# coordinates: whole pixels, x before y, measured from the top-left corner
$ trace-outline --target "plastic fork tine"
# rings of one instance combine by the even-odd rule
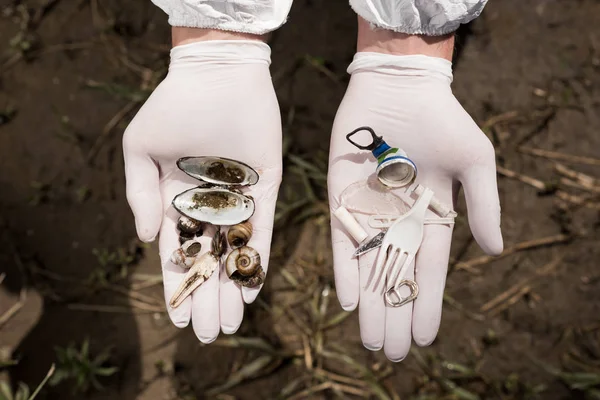
[[[400,267],[399,272],[396,267],[393,272],[392,279],[396,274],[398,275],[394,281],[393,285],[389,287],[394,287],[398,286],[400,282],[402,282],[408,271],[413,260],[414,260],[415,256],[413,253],[407,253],[407,257]]]
[[[381,273],[381,278],[377,282],[374,288],[375,291],[379,289],[380,285],[386,286],[385,282],[388,276],[388,273],[393,265],[395,260],[397,260],[399,252],[399,249],[390,244],[390,250],[387,254],[387,258],[383,269]]]
[[[373,278],[374,286],[373,284],[374,290],[378,286],[378,282],[384,277],[376,272],[382,269],[384,264],[387,259],[387,256],[390,245],[385,243],[379,248],[379,252],[376,261]]]

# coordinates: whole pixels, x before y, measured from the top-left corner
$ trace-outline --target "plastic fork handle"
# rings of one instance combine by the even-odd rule
[[[436,198],[432,197],[430,204],[431,209],[436,212],[439,216],[444,217],[456,217],[458,214],[447,205]],[[412,193],[413,193],[417,196],[421,196],[428,188],[420,184],[415,187]]]
[[[425,214],[430,205],[434,193],[431,189],[424,187],[424,189],[415,202],[411,209],[406,215],[416,215],[420,216],[423,221],[425,218]]]

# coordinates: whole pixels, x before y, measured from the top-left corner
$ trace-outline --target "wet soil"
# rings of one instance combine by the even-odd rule
[[[23,381],[35,388],[56,358],[55,348],[90,339],[92,353],[112,348],[111,364],[119,367],[118,374],[102,380],[105,390],[75,395],[69,383],[47,388],[40,399],[145,399],[212,398],[208,393],[260,353],[225,345],[201,345],[191,328],[176,330],[163,312],[138,309],[139,299],[128,299],[105,282],[115,282],[123,288],[139,287],[140,281],[160,272],[156,247],[141,246],[135,239],[134,221],[126,203],[121,144],[122,132],[146,96],[166,72],[170,36],[165,15],[149,1],[5,1],[0,4],[0,246],[0,273],[7,273],[0,286],[0,313],[4,313],[26,292],[23,308],[0,329],[0,347],[9,351],[19,364],[2,371],[14,382]],[[469,269],[459,263],[482,255],[470,235],[466,219],[457,220],[441,332],[432,346],[419,352],[428,360],[447,360],[475,367],[486,379],[460,380],[483,399],[534,399],[532,387],[546,385],[538,399],[584,399],[583,392],[571,390],[550,372],[553,367],[579,372],[598,361],[596,332],[600,328],[599,211],[593,206],[558,200],[556,187],[589,199],[589,192],[562,184],[553,162],[518,150],[523,147],[600,158],[600,3],[596,1],[505,0],[490,2],[480,18],[458,32],[453,89],[459,100],[495,143],[500,167],[539,179],[548,191],[499,175],[505,246],[548,237],[551,245],[536,246]],[[285,123],[284,130],[294,152],[308,156],[327,149],[331,125],[349,77],[344,72],[354,53],[356,20],[346,2],[296,0],[287,24],[271,37],[273,78]],[[276,230],[272,266],[259,302],[246,308],[244,322],[236,337],[260,337],[280,348],[296,348],[290,323],[267,311],[264,305],[279,302],[280,274],[297,245],[312,244],[295,252],[314,255],[321,283],[333,285],[327,234],[305,233],[305,241],[298,237],[316,221]],[[325,339],[336,343],[347,354],[374,370],[392,368],[383,383],[406,399],[423,393],[448,371],[426,374],[415,353],[399,364],[390,364],[382,354],[365,351],[360,342],[357,312],[326,333]],[[238,399],[273,399],[304,370],[303,364],[285,357],[258,377],[223,392]],[[517,284],[519,296],[504,309],[486,309],[486,303]],[[567,162],[570,168],[600,178],[600,166]],[[143,291],[156,304],[163,302],[160,285]],[[331,359],[325,367],[345,372],[344,364]],[[326,391],[303,398],[335,398],[333,392]],[[340,312],[336,299],[328,303],[332,313]],[[441,385],[440,393],[428,398],[443,398],[449,387]]]

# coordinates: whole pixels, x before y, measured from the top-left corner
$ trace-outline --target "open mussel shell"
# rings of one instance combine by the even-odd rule
[[[178,168],[193,178],[206,182],[219,185],[232,186],[242,186],[253,185],[257,183],[259,179],[258,173],[251,167],[241,162],[234,160],[225,158],[208,156],[200,156],[198,157],[188,157],[180,158],[177,162]]]
[[[252,198],[241,193],[220,187],[196,187],[181,193],[175,197],[172,203],[175,209],[184,215],[195,220],[209,223],[220,226],[227,225],[235,225],[247,220],[253,215],[255,207],[254,202]]]

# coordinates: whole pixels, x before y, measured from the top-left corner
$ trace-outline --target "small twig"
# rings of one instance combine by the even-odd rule
[[[454,308],[458,311],[462,313],[466,316],[476,321],[482,322],[486,319],[484,315],[480,314],[467,310],[464,306],[449,295],[444,293],[443,299],[448,305]]]
[[[144,314],[158,312],[156,311],[138,311],[134,310],[130,307],[124,306],[120,306],[97,304],[70,303],[66,307],[72,310],[85,311],[93,311],[111,313],[140,314]]]
[[[579,183],[583,186],[590,189],[598,189],[598,180],[595,178],[583,173],[576,171],[556,162],[555,169],[558,173],[563,175]]]
[[[480,307],[480,312],[487,312],[494,308],[496,308],[509,298],[520,292],[524,287],[529,286],[532,281],[536,279],[547,275],[556,270],[563,258],[561,255],[551,262],[536,270],[533,275],[530,276],[498,295]]]
[[[456,264],[456,269],[466,269],[487,264],[493,261],[501,259],[518,252],[532,249],[534,248],[548,246],[556,244],[568,242],[573,237],[563,234],[556,235],[532,240],[530,240],[521,242],[504,250],[499,256],[488,256],[488,255],[477,257],[465,262],[460,262]]]
[[[561,185],[562,185],[566,186],[585,191],[594,192],[592,193],[600,194],[600,186],[594,187],[589,187],[585,185],[582,185],[580,182],[574,181],[568,178],[561,178],[560,181]]]
[[[531,287],[527,285],[527,286],[522,287],[505,302],[501,304],[496,308],[490,312],[490,316],[495,316],[499,314],[510,307],[515,304],[525,295],[531,291]]]
[[[518,180],[535,188],[543,192],[549,190],[552,186],[532,177],[522,174],[516,172],[500,166],[497,166],[497,171],[502,175],[512,179]],[[556,190],[554,193],[559,199],[577,205],[584,206],[591,209],[600,209],[600,204],[594,203],[594,197],[587,198],[575,195],[573,195],[562,190]]]
[[[540,149],[534,148],[524,147],[520,147],[518,150],[522,153],[545,158],[554,160],[558,160],[580,164],[600,166],[600,159],[589,157],[572,155]]]
[[[20,293],[20,297],[18,301],[12,306],[3,314],[0,317],[0,328],[2,328],[6,322],[12,318],[24,305],[27,297],[27,293],[26,289],[22,289]]]
[[[488,118],[482,125],[482,129],[490,128],[500,123],[507,122],[513,120],[518,117],[519,117],[520,113],[517,111],[510,111]]]

